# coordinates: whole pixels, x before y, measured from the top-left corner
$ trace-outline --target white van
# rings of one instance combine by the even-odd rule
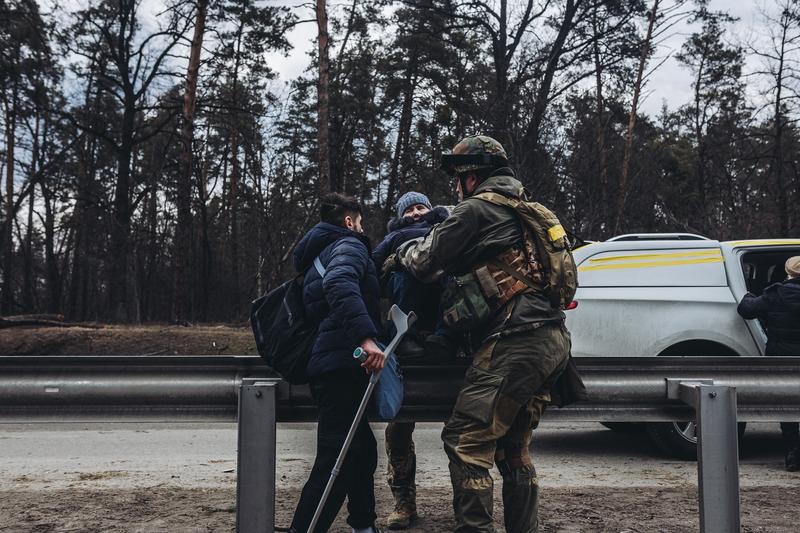
[[[744,320],[736,312],[737,305],[747,291],[760,294],[766,286],[785,279],[784,264],[789,257],[800,254],[800,239],[748,240],[721,242],[690,234],[631,234],[583,246],[573,251],[579,273],[579,287],[575,298],[577,305],[567,312],[567,325],[572,334],[573,356],[750,356],[763,355],[766,343],[766,332],[757,320]],[[689,458],[695,454],[695,426],[691,423],[647,424],[648,433],[662,450]]]

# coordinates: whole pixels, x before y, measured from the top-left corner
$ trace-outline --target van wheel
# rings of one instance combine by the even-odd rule
[[[686,460],[697,460],[697,424],[693,421],[689,422],[646,423],[646,431],[649,437],[659,451],[668,456]],[[746,430],[746,422],[740,422],[737,427],[739,440],[741,439]]]
[[[680,459],[691,460],[697,460],[697,426],[695,421],[683,422],[653,422],[645,424],[647,434],[656,447],[663,453],[668,456]],[[666,349],[658,356],[682,356],[686,357],[697,356],[739,356],[736,352],[721,344],[711,341],[694,340],[681,342]],[[746,422],[740,422],[737,427],[739,440],[745,434]]]

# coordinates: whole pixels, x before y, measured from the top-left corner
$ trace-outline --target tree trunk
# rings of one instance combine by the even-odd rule
[[[233,314],[238,317],[239,311],[239,261],[238,238],[238,194],[240,175],[240,168],[238,156],[239,143],[238,134],[238,111],[234,111],[234,123],[229,133],[230,139],[230,155],[231,171],[229,185],[230,243],[230,257],[232,282]],[[240,66],[241,50],[244,22],[240,21],[237,38],[236,51],[232,83],[234,105],[238,108],[242,105],[238,99],[238,77]]]
[[[130,283],[128,272],[130,220],[131,216],[130,191],[130,181],[135,113],[135,103],[133,94],[128,94],[126,99],[122,122],[120,146],[117,153],[118,163],[118,170],[113,207],[110,249],[111,263],[109,281],[109,309],[112,320],[119,322],[127,322],[131,318],[130,305]]]
[[[633,135],[636,123],[638,108],[638,104],[642,87],[644,70],[649,56],[650,45],[660,0],[654,0],[654,5],[649,14],[648,26],[645,38],[641,46],[639,62],[634,90],[626,135],[622,167],[619,182],[615,214],[614,234],[620,232],[624,214],[625,202],[628,192],[628,187],[630,164],[632,153]]]
[[[606,136],[605,105],[603,91],[603,78],[602,63],[600,55],[599,34],[597,15],[597,7],[595,7],[592,20],[594,36],[593,51],[595,64],[596,98],[596,142],[598,158],[597,162],[599,181],[599,201],[593,201],[598,210],[591,214],[592,218],[589,229],[591,235],[595,235],[600,228],[595,228],[595,222],[599,219],[601,226],[607,219],[607,204],[609,196],[608,187],[608,176],[606,144]],[[601,231],[605,233],[608,229],[606,225]]]
[[[206,153],[203,159],[203,165],[201,171],[201,175],[198,184],[199,205],[200,213],[200,245],[201,249],[200,282],[200,318],[203,320],[208,320],[209,293],[211,264],[211,251],[209,237],[209,223],[207,199],[208,199],[207,183],[208,177],[208,146],[206,146]],[[206,137],[208,137],[209,126],[206,127]]]
[[[26,236],[23,300],[23,308],[29,313],[34,312],[35,302],[35,291],[33,267],[33,217],[35,193],[35,187],[30,187]],[[34,118],[35,122],[32,144],[32,150],[31,161],[29,171],[29,183],[35,183],[39,156],[39,142],[40,116],[38,110]]]
[[[173,320],[177,322],[191,321],[190,290],[192,275],[191,268],[191,242],[193,234],[191,204],[194,116],[195,112],[197,83],[204,32],[207,7],[207,0],[198,0],[196,18],[187,73],[183,108],[181,166],[178,178],[176,199],[177,217],[174,248],[175,258],[174,285],[172,315]]]
[[[507,55],[508,23],[507,0],[500,0],[500,11],[497,17],[499,24],[496,39],[492,46],[495,75],[495,111],[492,119],[492,137],[502,144],[510,153],[514,153],[511,146],[511,134],[509,126],[509,122],[511,115],[511,94],[509,94],[508,74],[509,66],[509,59]]]
[[[710,226],[707,214],[708,212],[706,200],[706,143],[703,129],[705,120],[701,120],[701,84],[703,77],[703,67],[701,62],[698,72],[695,85],[694,106],[694,127],[695,139],[697,147],[696,170],[696,186],[699,200],[699,204],[698,208],[701,232],[704,234],[708,233]]]
[[[318,28],[318,92],[317,96],[318,104],[318,130],[317,134],[318,150],[319,184],[320,196],[338,189],[331,174],[330,155],[329,108],[329,46],[328,23],[326,4],[326,0],[316,0],[316,17]]]
[[[35,193],[35,187],[31,187],[29,193],[27,224],[25,242],[23,296],[23,300],[22,305],[25,313],[33,313],[35,310],[35,294],[33,266],[33,217]]]
[[[784,79],[786,36],[788,23],[786,10],[782,16],[782,32],[776,77],[776,92],[775,96],[773,125],[774,131],[773,162],[773,169],[776,185],[776,194],[778,206],[779,236],[784,237],[789,237],[789,222],[787,197],[789,193],[785,186],[784,173],[783,144],[783,116],[781,107],[782,103],[782,92]]]
[[[61,282],[57,256],[55,250],[55,216],[53,202],[53,193],[46,185],[43,179],[40,184],[45,211],[44,226],[45,267],[47,292],[47,312],[56,314],[60,313]]]
[[[15,135],[17,104],[17,97],[16,84],[12,88],[13,93],[11,102],[5,99],[6,173],[6,207],[5,234],[3,238],[3,277],[2,304],[0,310],[3,314],[10,314],[14,303],[12,279],[13,275],[13,256],[14,252],[13,239],[14,203],[13,195],[14,191],[15,147]]]

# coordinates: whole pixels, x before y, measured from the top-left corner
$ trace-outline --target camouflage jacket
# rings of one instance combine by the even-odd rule
[[[426,237],[405,243],[397,252],[398,260],[405,270],[424,282],[432,282],[444,275],[462,275],[482,262],[496,257],[515,244],[522,244],[523,236],[519,218],[511,209],[474,198],[469,197],[457,205],[446,220],[434,228]],[[562,311],[551,306],[546,296],[538,293],[526,292],[516,296],[500,309],[485,330],[472,336],[475,343],[493,334],[527,329],[543,322],[564,320],[564,315]],[[505,168],[498,171],[478,186],[474,193],[489,191],[515,197],[524,195],[522,184],[513,177],[513,170]]]

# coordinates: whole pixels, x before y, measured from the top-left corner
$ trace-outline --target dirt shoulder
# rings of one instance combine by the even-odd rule
[[[0,491],[0,531],[193,531],[233,531],[235,527],[235,489],[190,489],[175,485],[127,490],[89,490],[82,488],[53,491]],[[591,532],[608,531],[631,532],[692,532],[700,529],[695,488],[690,486],[671,489],[643,488],[633,489],[588,486],[579,490],[543,489],[540,513],[542,532]],[[800,498],[800,490],[777,487],[761,487],[741,490],[742,532],[796,532],[791,515]],[[407,532],[412,533],[453,531],[450,489],[443,487],[420,491],[417,496],[422,518]],[[298,495],[298,489],[286,490],[279,489],[276,500],[276,525],[287,527]],[[502,507],[496,487],[495,528],[502,532]],[[387,490],[378,490],[378,509],[389,509],[390,497]],[[349,532],[342,512],[330,531]]]
[[[189,327],[166,325],[93,325],[89,327],[53,327],[25,326],[0,329],[0,355],[196,355],[200,354],[221,355],[244,355],[257,353],[252,332],[249,327],[234,327],[222,325],[210,325]]]

